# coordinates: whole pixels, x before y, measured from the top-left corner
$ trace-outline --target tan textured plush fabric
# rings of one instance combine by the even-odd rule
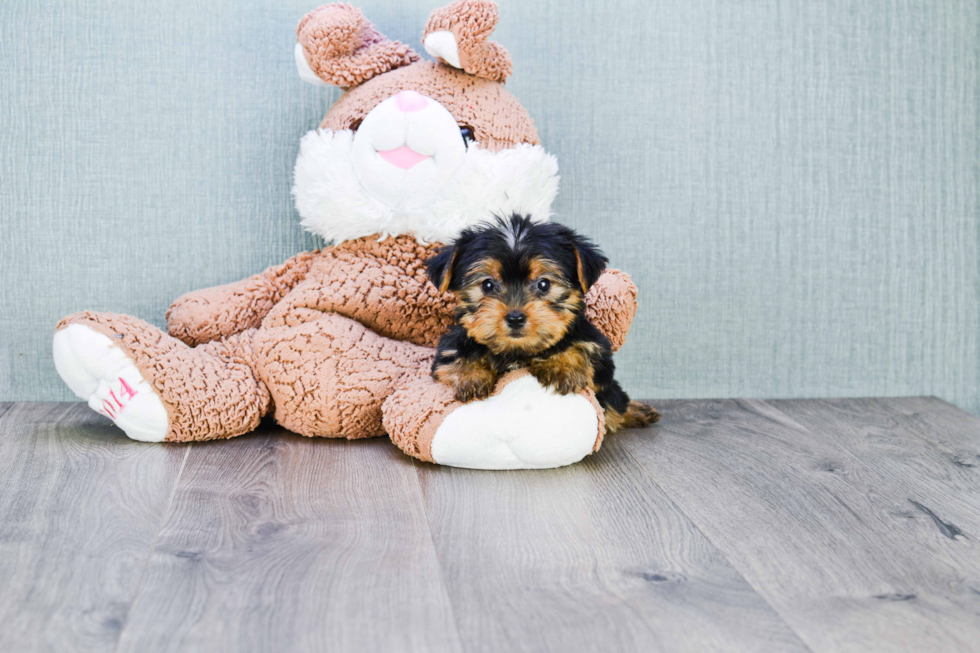
[[[609,338],[613,351],[617,351],[624,343],[637,309],[637,288],[627,273],[614,269],[607,269],[585,296],[587,318]]]
[[[494,152],[522,143],[540,145],[540,139],[531,117],[513,95],[500,83],[473,76],[444,64],[428,61],[421,61],[377,77],[349,90],[332,106],[319,127],[336,131],[355,127],[379,103],[403,90],[413,90],[438,101],[463,125],[470,127],[479,146]]]
[[[171,335],[192,346],[229,336],[258,326],[273,307],[281,300],[306,276],[311,264],[321,254],[318,250],[311,253],[306,252],[298,254],[280,265],[270,267],[263,272],[238,282],[191,292],[177,299],[170,307],[166,315],[168,330]]]
[[[388,39],[377,31],[358,9],[348,4],[326,4],[305,15],[297,27],[297,40],[303,47],[310,69],[319,77],[327,82],[343,88],[355,86],[375,76],[419,60],[419,55],[408,46]]]
[[[339,315],[323,314],[318,319],[298,325],[261,328],[255,338],[258,376],[266,382],[275,404],[275,419],[285,427],[302,435],[355,439],[383,435],[381,406],[383,402],[397,387],[428,372],[435,350],[380,336],[359,323]]]
[[[325,312],[332,312],[358,321],[380,335],[425,346],[435,346],[440,336],[452,323],[452,309],[456,301],[450,293],[440,293],[427,279],[423,263],[439,249],[438,245],[421,245],[412,236],[398,236],[379,241],[375,236],[345,242],[326,250],[313,259],[307,277],[269,313],[264,322],[265,327],[275,327],[302,323]]]
[[[494,81],[503,81],[512,74],[513,67],[512,60],[506,49],[500,44],[487,40],[499,21],[499,10],[496,4],[487,0],[458,0],[432,12],[425,27],[423,38],[432,32],[441,31],[451,31],[455,38],[461,66],[466,73]]]
[[[436,431],[447,415],[460,405],[455,399],[450,388],[428,376],[419,378],[396,391],[385,400],[383,407],[383,428],[394,444],[410,456],[429,462],[434,462],[431,453],[431,444]],[[505,385],[502,379],[496,390],[502,389]]]

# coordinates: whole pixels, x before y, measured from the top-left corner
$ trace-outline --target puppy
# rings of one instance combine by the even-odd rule
[[[509,219],[499,218],[494,222],[464,230],[456,240],[426,262],[428,277],[442,292],[451,291],[457,296],[456,323],[440,340],[431,376],[452,388],[461,403],[489,396],[501,374],[524,366],[543,384],[564,395],[591,387],[604,411],[607,431],[645,426],[658,420],[659,413],[643,403],[631,401],[615,379],[610,341],[584,316],[584,296],[606,268],[607,259],[589,240],[556,223],[533,223],[529,217],[515,214]]]

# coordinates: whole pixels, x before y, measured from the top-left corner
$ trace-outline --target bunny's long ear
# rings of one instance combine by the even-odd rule
[[[432,12],[426,25],[423,37],[423,44],[427,52],[445,63],[475,76],[495,81],[503,81],[512,74],[513,65],[510,55],[502,45],[487,40],[499,20],[499,12],[496,4],[488,0],[456,0],[448,5]]]
[[[346,89],[360,84],[374,76],[418,61],[420,57],[408,46],[388,39],[377,31],[359,10],[348,4],[326,4],[305,15],[297,27],[296,62],[301,78],[309,82],[322,85],[331,84]]]

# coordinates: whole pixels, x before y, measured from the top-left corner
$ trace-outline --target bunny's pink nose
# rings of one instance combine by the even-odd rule
[[[424,108],[427,104],[426,98],[417,92],[410,90],[402,90],[395,97],[396,105],[400,111],[408,113],[418,111]]]

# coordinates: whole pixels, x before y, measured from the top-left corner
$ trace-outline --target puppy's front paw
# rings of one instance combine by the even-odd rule
[[[534,364],[530,365],[530,371],[542,385],[553,388],[556,392],[563,395],[576,393],[588,387],[591,381],[590,369],[582,369],[570,368],[559,365],[550,364],[546,360],[544,364]]]
[[[596,347],[594,343],[581,342],[577,343],[558,353],[545,358],[532,359],[528,369],[538,380],[542,385],[551,387],[560,394],[572,394],[592,386],[594,371],[591,355],[595,352]]]
[[[454,386],[454,392],[456,400],[462,403],[466,403],[475,400],[486,399],[491,393],[495,384],[491,379],[469,379],[471,380],[461,381]]]
[[[496,384],[497,374],[485,358],[476,360],[458,359],[447,363],[435,365],[433,369],[433,377],[451,388],[457,400],[464,403],[471,401],[488,397]]]

